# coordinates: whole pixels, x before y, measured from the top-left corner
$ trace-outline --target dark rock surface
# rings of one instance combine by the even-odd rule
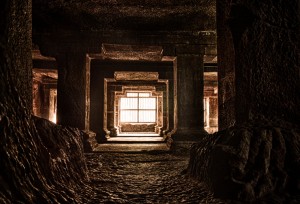
[[[249,201],[273,203],[287,203],[292,202],[296,203],[300,201],[300,178],[299,174],[300,170],[300,143],[299,136],[300,132],[299,128],[290,124],[282,122],[269,122],[265,120],[258,120],[224,130],[204,138],[202,142],[194,145],[191,151],[191,158],[189,164],[188,173],[193,176],[208,184],[217,197],[228,198],[243,201]]]
[[[222,130],[234,125],[236,121],[235,112],[236,107],[235,106],[236,82],[235,84],[235,53],[232,36],[232,33],[229,27],[228,21],[230,12],[230,0],[226,0],[222,1],[218,0],[217,3],[217,35],[218,35],[217,39],[218,71],[218,101],[219,105],[218,114],[219,119],[218,124],[218,129]]]
[[[34,122],[38,133],[43,144],[46,148],[50,156],[49,161],[50,165],[45,169],[48,169],[48,175],[47,179],[51,180],[52,178],[56,182],[62,183],[67,182],[67,186],[76,187],[83,185],[82,181],[88,178],[87,173],[87,169],[84,155],[83,144],[83,140],[86,136],[86,134],[78,129],[74,128],[57,125],[44,119],[35,117]]]
[[[57,29],[61,28],[65,29],[97,30],[107,29],[144,30],[206,30],[213,29],[215,25],[215,0],[206,0],[196,1],[192,0],[170,1],[169,0],[163,1],[147,1],[111,0],[107,1],[99,0],[89,0],[85,1],[75,0],[54,0],[50,1],[40,0],[33,0],[33,23],[35,28],[39,29],[47,29],[51,28]]]
[[[212,194],[207,189],[204,183],[201,183],[194,179],[190,178],[184,174],[188,161],[188,157],[179,155],[175,156],[170,154],[152,154],[142,153],[138,154],[112,153],[104,153],[100,154],[94,153],[90,153],[86,155],[90,178],[89,187],[82,190],[81,194],[84,203],[133,203],[131,204],[151,203],[208,203],[212,204],[217,203],[224,203],[223,201],[214,198]]]
[[[0,4],[0,53],[1,57],[0,61],[1,65],[1,72],[6,71],[2,73],[5,78],[1,78],[1,83],[6,83],[9,77],[5,74],[9,74],[10,80],[18,90],[19,93],[22,97],[25,102],[27,102],[23,104],[30,109],[32,106],[32,73],[31,66],[32,68],[31,51],[31,4],[26,1],[11,1],[3,0]],[[1,84],[1,89],[5,90],[5,86]],[[6,65],[3,65],[5,61]],[[3,93],[2,91],[0,97]]]
[[[31,57],[31,14],[31,1],[18,0],[10,1],[5,0],[0,2],[0,23],[1,27],[0,34],[0,184],[0,203],[71,203],[80,202],[80,197],[76,196],[76,191],[83,183],[83,181],[88,179],[83,154],[82,140],[78,130],[57,126],[45,120],[33,119],[31,115],[31,74],[32,70]]]
[[[200,143],[193,147],[189,167],[189,173],[209,183],[216,196],[233,198],[244,201],[258,201],[270,203],[288,203],[295,199],[295,203],[299,202],[300,186],[299,173],[300,143],[299,127],[300,101],[300,77],[299,73],[300,61],[300,33],[299,0],[292,0],[288,2],[281,0],[276,1],[242,0],[232,1],[217,1],[218,60],[219,70],[219,110],[220,132],[207,137]]]
[[[76,196],[76,193],[88,178],[86,170],[85,159],[83,156],[82,140],[78,130],[57,126],[46,120],[42,119],[37,119],[33,120],[20,101],[14,102],[17,98],[10,99],[11,104],[0,102],[0,127],[1,133],[0,156],[0,178],[1,182],[0,193],[0,199],[1,203],[65,203],[80,202],[80,197]]]
[[[259,115],[264,115],[265,118],[271,119],[275,117],[294,123],[298,123],[300,111],[300,77],[299,73],[300,61],[300,31],[299,0],[292,0],[287,3],[285,0],[271,1],[262,1],[258,0],[252,1],[244,0],[232,1],[229,0],[225,1],[217,1],[218,14],[217,15],[218,22],[217,26],[218,30],[218,61],[220,73],[220,90],[219,94],[220,102],[220,129],[224,129],[231,126],[235,123],[242,123],[255,118]]]
[[[56,57],[58,67],[58,77],[57,88],[59,93],[57,96],[57,123],[65,126],[69,126],[78,128],[84,131],[86,123],[85,120],[86,109],[85,105],[86,101],[86,75],[85,54],[81,53],[74,53],[70,51],[66,53],[60,53],[60,55]]]

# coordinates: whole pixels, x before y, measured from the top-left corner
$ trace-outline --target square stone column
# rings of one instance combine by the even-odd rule
[[[176,46],[177,64],[177,87],[178,93],[177,97],[178,105],[177,109],[178,111],[178,119],[177,130],[171,138],[175,141],[197,141],[201,139],[201,138],[208,133],[204,129],[203,97],[203,63],[204,47],[201,46],[183,45]]]
[[[264,3],[257,0],[250,3],[244,0],[233,3],[232,1],[227,0],[225,1],[217,1],[218,55],[219,81],[219,130],[225,129],[232,126],[262,119],[270,121],[277,121],[281,120],[299,124],[300,109],[299,78],[300,57],[299,52],[300,48],[299,31],[296,27],[300,22],[299,18],[295,18],[299,12],[299,3],[294,2],[287,5],[285,2],[275,3],[270,2],[269,7],[263,7]],[[281,11],[275,14],[271,11]]]
[[[32,8],[32,4],[31,0],[19,1],[15,1],[1,0],[0,7],[0,25],[1,29],[0,34],[0,43],[1,67],[1,75],[4,77],[10,77],[9,79],[13,84],[27,109],[32,112],[32,68],[31,47],[32,41],[31,37],[32,29],[32,18],[31,14]],[[7,93],[8,89],[2,83],[8,82],[2,78],[3,81],[0,86],[0,94]],[[5,98],[1,95],[0,101]]]
[[[217,1],[217,23],[218,21],[217,31],[218,35],[217,38],[218,72],[218,105],[219,103],[218,111],[219,109],[218,118],[218,129],[222,130],[232,126],[236,123],[236,116],[235,118],[236,110],[235,103],[236,95],[236,91],[235,54],[233,42],[233,38],[228,22],[229,17],[230,13],[230,0],[226,0],[224,1]]]
[[[86,107],[86,90],[87,76],[86,57],[85,53],[80,52],[76,53],[69,52],[67,53],[62,53],[56,57],[58,68],[57,98],[57,124],[68,126],[76,127],[83,130],[85,129]]]

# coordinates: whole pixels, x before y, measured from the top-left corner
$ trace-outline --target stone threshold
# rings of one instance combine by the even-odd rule
[[[118,143],[122,142],[139,143],[145,143],[143,142],[149,143],[164,142],[164,138],[162,137],[147,137],[141,136],[143,137],[133,136],[129,136],[125,137],[125,136],[120,137],[116,136],[118,137],[111,137],[107,139],[106,143]]]
[[[104,144],[98,144],[96,148],[92,151],[95,152],[115,152],[119,153],[123,152],[128,153],[134,153],[153,152],[169,152],[170,150],[166,143],[154,144],[136,143],[132,144],[118,144],[114,143],[108,144],[110,143],[106,143]]]
[[[123,134],[118,134],[117,137],[129,137],[127,136],[134,137],[160,137],[160,135],[155,133],[121,133]]]

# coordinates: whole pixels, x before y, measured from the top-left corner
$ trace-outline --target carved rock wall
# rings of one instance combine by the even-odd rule
[[[168,0],[164,1],[154,0],[90,0],[83,1],[75,0],[54,0],[50,1],[40,0],[33,0],[33,5],[34,29],[40,30],[52,28],[73,29],[78,30],[78,28],[85,30],[119,29],[148,30],[207,30],[214,29],[215,23],[215,0],[178,0],[172,1]]]
[[[208,136],[199,143],[193,145],[188,170],[190,175],[206,182],[217,197],[227,198],[244,201],[259,201],[266,200],[271,203],[278,202],[289,202],[294,199],[300,192],[300,177],[298,172],[300,172],[300,164],[299,160],[300,156],[300,128],[280,121],[275,123],[261,120],[246,123],[241,126],[236,126]]]
[[[231,110],[232,103],[227,104],[223,102],[223,98],[228,101],[225,81],[233,81],[232,86],[235,93],[234,104],[233,108],[235,111],[234,116],[236,123],[243,123],[249,119],[253,119],[260,115],[270,119],[275,117],[292,122],[297,122],[300,111],[300,96],[299,92],[300,88],[300,77],[299,73],[300,61],[300,30],[299,1],[293,0],[288,2],[281,0],[275,2],[271,1],[255,1],[239,0],[237,1],[217,1],[218,7],[221,12],[218,12],[218,31],[218,45],[220,54],[217,59],[220,66],[221,76],[229,76],[233,72],[233,80],[226,80],[226,77],[221,78],[220,99],[220,116],[225,115],[228,109]],[[230,110],[229,113],[225,120],[233,116]],[[235,48],[233,49],[221,49],[226,46]],[[231,90],[230,85],[227,90]],[[221,126],[224,122],[220,121]],[[227,127],[221,127],[222,130]],[[229,69],[232,67],[233,71]]]
[[[82,188],[83,182],[88,179],[83,154],[82,136],[78,130],[74,129],[57,126],[47,121],[40,119],[33,119],[31,115],[31,108],[27,101],[31,98],[32,88],[28,85],[33,83],[31,78],[28,73],[32,73],[31,57],[30,14],[30,9],[31,1],[16,0],[10,1],[5,0],[0,2],[0,23],[1,27],[0,36],[0,147],[0,203],[73,203],[80,202],[80,198],[74,193],[80,188]]]
[[[282,0],[276,1],[250,1],[246,0],[224,1],[219,0],[217,4],[218,11],[218,60],[220,71],[219,118],[222,131],[204,138],[200,143],[193,146],[188,170],[190,174],[208,183],[216,196],[244,201],[260,201],[270,203],[288,203],[300,194],[300,180],[299,176],[300,166],[299,160],[300,136],[299,130],[300,78],[299,72],[300,62],[300,33],[299,0],[292,0],[288,2]]]
[[[219,107],[218,120],[219,130],[222,130],[231,126],[235,125],[235,96],[236,92],[235,83],[235,52],[233,43],[232,34],[228,22],[229,17],[230,19],[230,6],[229,2],[232,0],[226,0],[222,1],[217,1],[217,38],[217,43],[218,67],[218,99]]]
[[[5,53],[0,52],[3,56],[8,55],[12,57],[5,62],[9,64],[9,73],[12,80],[26,104],[29,109],[32,107],[32,71],[27,68],[32,66],[31,54],[31,27],[32,29],[31,20],[31,0],[24,1],[20,1],[16,0],[10,1],[5,0],[0,2],[0,28],[1,26],[0,35],[1,49],[5,49]],[[26,46],[29,44],[30,46]]]

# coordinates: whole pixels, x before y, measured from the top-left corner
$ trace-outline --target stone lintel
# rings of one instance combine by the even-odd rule
[[[143,60],[156,61],[160,61],[162,58],[163,50],[161,46],[154,46],[134,45],[113,44],[107,44],[103,43],[101,47],[102,47],[102,54],[104,58],[116,59],[127,60]]]
[[[115,72],[114,74],[115,80],[119,81],[122,80],[130,80],[134,81],[139,80],[147,81],[151,81],[155,80],[155,81],[159,79],[159,75],[158,72]]]
[[[157,45],[162,46],[176,44],[200,45],[204,46],[211,45],[216,45],[216,31],[181,31],[183,32],[175,31],[164,31],[158,32],[142,31],[136,32],[132,31],[112,30],[101,31],[78,31],[47,33],[33,33],[33,37],[39,46],[42,53],[48,56],[55,56],[57,52],[67,52],[71,50],[74,52],[99,53],[101,52],[101,43],[112,44],[142,45]]]

